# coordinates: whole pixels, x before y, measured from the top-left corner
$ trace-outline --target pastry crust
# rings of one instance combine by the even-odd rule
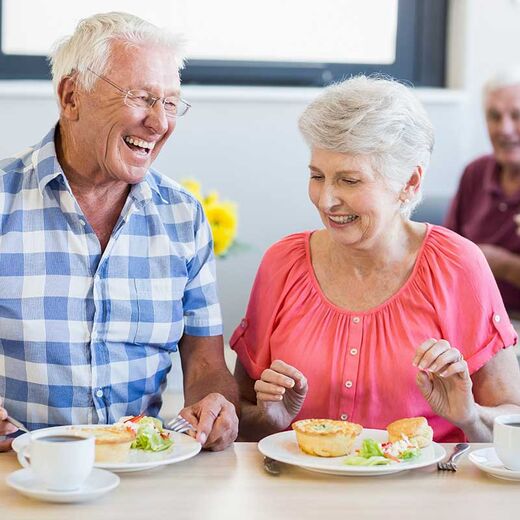
[[[297,421],[291,425],[296,434],[297,441],[299,446],[302,451],[308,454],[323,457],[334,457],[346,455],[351,451],[355,440],[363,429],[361,425],[343,421],[338,421],[327,419],[308,419]]]
[[[387,430],[390,442],[398,441],[402,439],[403,435],[407,437],[412,443],[416,444],[419,448],[423,448],[431,444],[433,437],[433,431],[424,417],[416,417],[414,418],[406,418],[400,419],[391,423],[387,426]]]
[[[95,462],[102,463],[118,463],[126,461],[132,444],[136,436],[135,432],[130,429],[123,426],[108,426],[92,428],[75,428],[74,431],[83,435],[95,436]]]

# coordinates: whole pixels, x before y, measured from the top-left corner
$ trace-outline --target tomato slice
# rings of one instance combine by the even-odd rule
[[[140,420],[146,416],[143,414],[139,414],[141,415],[135,416],[127,420],[127,422],[131,422],[135,423],[139,421]]]

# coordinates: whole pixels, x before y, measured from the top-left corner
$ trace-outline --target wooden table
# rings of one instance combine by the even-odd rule
[[[219,453],[204,452],[190,460],[145,472],[121,475],[121,484],[116,490],[94,501],[78,504],[52,504],[25,498],[6,486],[5,476],[19,467],[14,453],[0,453],[0,520],[28,519],[32,520],[87,519],[91,520],[134,519],[144,520],[217,519],[346,519],[375,518],[387,520],[398,519],[470,519],[503,520],[520,518],[520,483],[496,479],[483,474],[464,457],[456,473],[438,472],[435,466],[386,476],[374,477],[344,477],[324,475],[284,465],[280,477],[271,476],[263,471],[262,457],[254,443],[238,443]],[[486,445],[472,445],[474,449]],[[450,451],[451,445],[444,445]]]

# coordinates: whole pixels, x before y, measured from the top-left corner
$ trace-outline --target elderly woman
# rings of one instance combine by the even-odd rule
[[[478,244],[486,257],[494,274],[508,312],[516,317],[520,317],[520,237],[515,219],[520,212],[520,69],[512,69],[498,74],[486,83],[483,94],[484,108],[488,133],[493,149],[493,154],[483,156],[475,160],[467,166],[461,178],[458,191],[454,199],[445,223],[447,227]]]
[[[231,344],[238,356],[235,374],[242,392],[241,438],[252,440],[288,428],[295,419],[329,418],[353,421],[370,428],[383,428],[398,417],[425,416],[434,430],[434,440],[449,442],[461,440],[489,441],[495,415],[520,412],[520,371],[511,347],[517,340],[486,259],[476,245],[444,228],[411,221],[409,215],[421,198],[421,183],[433,146],[433,129],[425,111],[409,89],[395,81],[359,76],[329,88],[305,110],[299,127],[311,149],[309,195],[324,224],[324,229],[290,235],[271,247],[263,258],[251,294],[247,315],[233,334]]]

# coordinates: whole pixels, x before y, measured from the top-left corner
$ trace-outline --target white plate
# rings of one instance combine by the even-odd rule
[[[113,472],[120,473],[140,471],[152,469],[164,465],[180,462],[190,458],[198,454],[201,449],[201,444],[187,435],[166,430],[173,441],[173,445],[169,449],[159,452],[151,452],[138,449],[131,449],[127,461],[120,463],[95,463],[95,467],[109,470]],[[37,430],[39,432],[47,432],[57,434],[65,433],[72,428],[93,427],[106,427],[106,425],[75,425],[73,426],[60,426]],[[11,447],[17,452],[29,443],[29,434],[24,434],[14,439]]]
[[[69,503],[87,501],[98,497],[116,488],[120,482],[120,478],[116,475],[108,471],[94,468],[84,484],[80,489],[72,491],[53,491],[45,489],[34,477],[32,470],[29,468],[15,471],[6,478],[6,484],[26,496],[49,502]]]
[[[308,455],[304,453],[299,449],[294,431],[288,431],[272,435],[261,440],[258,445],[259,451],[264,455],[281,462],[301,467],[315,472],[351,476],[373,476],[389,474],[407,470],[420,468],[434,464],[446,456],[446,452],[442,447],[435,443],[421,450],[419,457],[409,462],[394,463],[382,466],[351,466],[344,464],[345,457],[339,457],[327,458]],[[384,442],[388,440],[388,434],[385,430],[364,429],[362,433],[356,440],[354,448],[359,448],[363,439],[371,438],[378,442]]]
[[[508,470],[499,459],[493,447],[474,450],[469,455],[469,460],[483,471],[495,477],[508,480],[520,481],[520,471]]]

